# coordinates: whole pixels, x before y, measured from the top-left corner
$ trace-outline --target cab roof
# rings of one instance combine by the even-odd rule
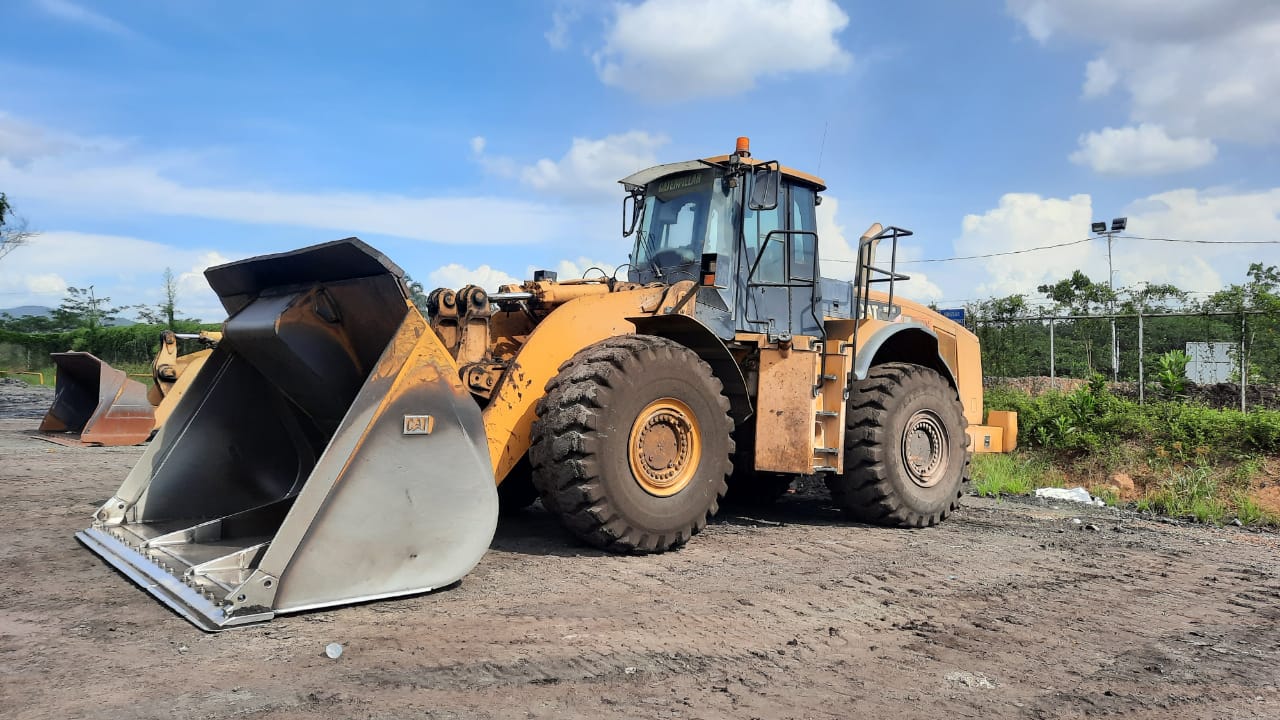
[[[637,172],[619,181],[627,188],[642,188],[656,180],[673,174],[712,167],[727,167],[730,158],[729,154],[702,159],[657,165]],[[825,181],[813,175],[781,165],[781,173],[788,178],[813,187],[818,192],[826,189]],[[756,165],[765,162],[754,158],[747,157],[740,160],[743,164]]]

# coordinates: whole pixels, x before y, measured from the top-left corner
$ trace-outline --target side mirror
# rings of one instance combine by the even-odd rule
[[[630,237],[635,231],[643,211],[644,205],[638,201],[643,197],[640,193],[635,192],[631,192],[624,198],[623,205],[623,237]]]
[[[777,163],[756,166],[752,171],[753,183],[749,204],[750,210],[771,210],[777,208],[780,179],[780,170]]]

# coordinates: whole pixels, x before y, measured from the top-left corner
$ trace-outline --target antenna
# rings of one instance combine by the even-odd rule
[[[825,138],[826,138],[829,121],[824,121],[824,128],[820,145],[820,149],[815,174],[820,173],[823,153],[825,146]]]

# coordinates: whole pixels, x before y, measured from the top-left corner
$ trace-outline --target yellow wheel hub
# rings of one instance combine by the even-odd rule
[[[701,452],[701,434],[693,412],[687,404],[674,398],[661,398],[650,403],[640,412],[631,429],[628,446],[629,463],[635,481],[650,495],[665,497],[678,493],[692,480],[699,464]]]

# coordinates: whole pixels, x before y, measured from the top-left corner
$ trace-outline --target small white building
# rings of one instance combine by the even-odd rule
[[[1237,368],[1236,355],[1238,344],[1227,342],[1186,342],[1186,353],[1190,358],[1185,371],[1187,379],[1198,384],[1207,384],[1228,382]]]

